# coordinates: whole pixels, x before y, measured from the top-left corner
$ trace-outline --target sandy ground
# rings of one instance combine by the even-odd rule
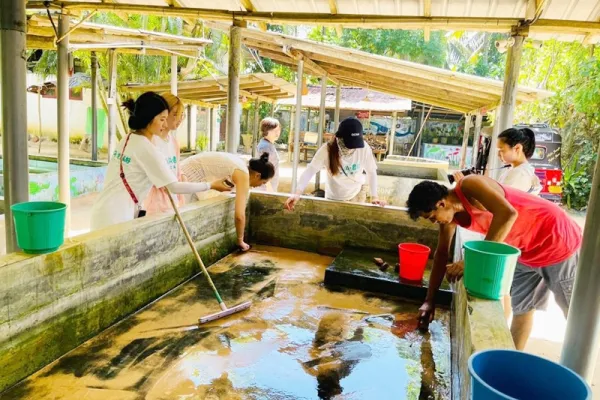
[[[526,351],[557,361],[559,360],[566,326],[566,321],[552,297],[548,310],[536,312],[532,336],[527,346]],[[93,194],[78,198],[72,200],[72,218],[71,235],[75,236],[89,231],[89,220],[91,207],[97,194]],[[285,154],[281,154],[282,167],[280,173],[281,179],[280,192],[289,192],[291,185],[292,169]],[[395,189],[398,195],[398,189],[408,185],[399,178],[385,176],[380,178],[380,186],[393,193]],[[600,398],[600,359],[599,357],[592,385],[595,397]],[[56,143],[44,142],[42,148],[42,154],[56,156]],[[5,254],[4,239],[4,215],[0,215],[0,254]],[[71,145],[73,157],[90,158],[89,153],[79,150],[77,145]],[[576,212],[569,213],[578,224],[583,227],[585,223],[585,213]],[[30,154],[37,154],[37,144],[30,144]],[[299,167],[298,176],[304,171],[304,164]],[[402,205],[402,199],[395,205]],[[105,159],[105,154],[100,156]],[[401,198],[405,193],[400,193]]]

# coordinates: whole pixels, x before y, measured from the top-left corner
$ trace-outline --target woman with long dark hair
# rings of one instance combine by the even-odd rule
[[[367,180],[370,191],[371,203],[383,206],[385,202],[378,200],[377,189],[377,166],[370,146],[364,141],[362,125],[358,119],[350,117],[342,121],[333,139],[318,150],[299,180],[296,193],[288,198],[284,207],[292,211],[310,181],[317,172],[325,168],[328,175],[328,179],[324,195],[327,199],[360,203],[367,202]]]
[[[212,189],[227,191],[231,189],[221,181],[217,181],[210,183],[192,183],[178,182],[177,178],[167,163],[164,156],[155,146],[152,142],[153,137],[167,128],[168,105],[164,98],[153,92],[145,92],[135,101],[129,100],[122,105],[130,112],[128,123],[131,132],[118,143],[108,166],[103,189],[92,208],[91,229],[95,230],[115,224],[132,220],[136,218],[143,217],[146,213],[142,206],[152,186],[159,188],[168,188],[172,193],[181,194],[200,192]]]

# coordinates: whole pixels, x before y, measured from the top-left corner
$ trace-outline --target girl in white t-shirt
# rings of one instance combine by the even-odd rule
[[[498,182],[502,184],[536,195],[540,193],[542,187],[539,179],[535,173],[535,169],[528,161],[533,155],[535,148],[535,134],[530,128],[509,128],[501,133],[498,137],[497,148],[498,146],[498,154],[504,164],[511,165],[498,177]]]
[[[377,166],[370,146],[364,142],[362,125],[358,119],[350,117],[341,122],[337,132],[332,141],[324,145],[319,149],[306,169],[299,179],[296,193],[289,197],[285,203],[285,209],[293,210],[301,195],[314,175],[325,167],[328,174],[328,179],[325,191],[325,198],[333,200],[362,203],[366,202],[367,193],[366,184],[367,179],[371,195],[371,203],[384,206],[385,202],[378,200],[377,192]]]
[[[184,118],[184,105],[178,97],[170,93],[164,93],[160,95],[165,99],[169,108],[169,112],[167,120],[167,129],[152,137],[152,142],[159,150],[163,155],[169,167],[179,181],[183,181],[180,169],[180,147],[175,132],[181,124]],[[144,206],[148,214],[164,212],[171,210],[172,208],[165,189],[153,186],[144,202]],[[172,196],[178,206],[182,206],[185,201],[183,195]]]
[[[265,152],[258,158],[251,159],[247,164],[239,155],[223,152],[204,152],[185,159],[181,165],[183,175],[188,182],[203,182],[213,180],[227,180],[235,189],[235,222],[237,237],[237,243],[242,251],[247,251],[250,247],[244,240],[246,216],[246,205],[250,187],[258,187],[267,183],[272,179],[275,173],[274,166],[269,160],[269,153]],[[193,202],[198,197],[193,195],[188,199]]]
[[[130,112],[128,124],[132,131],[118,143],[107,168],[103,189],[93,206],[91,220],[91,229],[95,230],[115,224],[132,220],[146,215],[142,205],[153,185],[159,188],[167,187],[172,193],[181,194],[198,192],[214,189],[224,191],[231,190],[222,181],[210,183],[188,183],[178,182],[177,178],[166,162],[165,158],[151,142],[152,138],[166,128],[168,115],[168,106],[165,100],[159,95],[153,92],[148,92],[141,95],[136,101],[128,100],[123,104]]]

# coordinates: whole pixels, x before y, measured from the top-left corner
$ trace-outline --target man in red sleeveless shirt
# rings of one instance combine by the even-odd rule
[[[507,243],[521,250],[511,289],[513,316],[511,331],[516,348],[522,351],[532,330],[534,310],[545,308],[550,290],[566,316],[570,302],[582,237],[580,227],[557,205],[533,195],[502,185],[485,176],[473,175],[464,178],[451,190],[435,182],[425,181],[418,184],[412,191],[407,202],[409,215],[415,220],[421,217],[439,224],[439,235],[427,297],[420,310],[419,317],[421,326],[426,328],[434,316],[435,304],[435,295],[445,275],[451,282],[462,278],[464,266],[463,261],[447,265],[450,247],[457,225],[486,235],[485,240]]]

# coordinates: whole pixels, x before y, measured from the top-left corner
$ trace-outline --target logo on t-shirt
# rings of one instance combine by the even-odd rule
[[[113,157],[117,159],[122,160],[122,162],[126,164],[130,164],[131,160],[132,159],[128,156],[124,156],[119,152],[116,149],[113,153]]]
[[[354,175],[358,172],[360,168],[360,164],[358,163],[353,163],[353,164],[342,167],[346,175]]]
[[[170,169],[175,170],[177,169],[177,158],[176,156],[172,156],[166,158],[167,163]]]

